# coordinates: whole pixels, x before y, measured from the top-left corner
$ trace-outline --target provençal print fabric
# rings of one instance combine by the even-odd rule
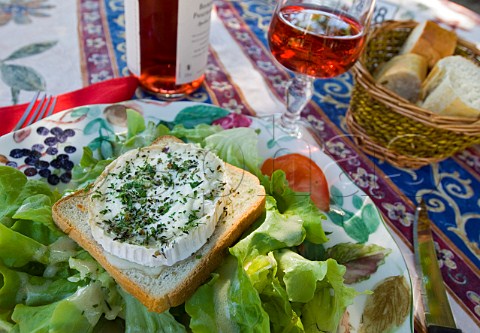
[[[412,263],[412,226],[415,208],[421,196],[426,199],[430,209],[430,217],[435,221],[434,238],[443,277],[454,299],[457,320],[468,322],[468,327],[478,327],[480,319],[480,146],[472,147],[443,162],[415,170],[397,168],[365,155],[352,141],[345,125],[344,118],[352,88],[352,76],[348,73],[331,80],[316,80],[313,100],[306,108],[304,115],[318,131],[326,143],[325,150],[376,203],[399,243],[408,262]],[[29,101],[35,91],[44,90],[53,95],[70,91],[111,78],[129,75],[125,60],[123,0],[0,0],[0,107]],[[216,0],[212,21],[211,45],[204,87],[188,98],[193,101],[212,103],[238,113],[263,117],[282,110],[285,86],[289,76],[273,59],[268,50],[266,34],[275,0]],[[465,39],[480,44],[480,16],[447,1],[393,0],[378,0],[375,15],[376,23],[388,19],[432,19],[452,28]],[[138,92],[138,98],[147,97]]]

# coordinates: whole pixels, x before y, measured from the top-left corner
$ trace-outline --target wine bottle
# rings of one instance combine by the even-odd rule
[[[180,99],[198,89],[203,82],[208,53],[212,0],[125,0],[126,49],[127,65],[131,73],[139,78],[140,86],[146,91],[161,99],[170,100]]]

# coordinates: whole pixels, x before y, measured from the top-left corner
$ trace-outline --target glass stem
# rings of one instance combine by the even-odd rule
[[[300,119],[301,112],[313,96],[313,84],[314,78],[302,75],[295,75],[290,81],[287,90],[286,99],[287,111],[282,114],[281,119],[281,123],[284,129],[285,129],[292,134],[298,134],[298,127],[297,123]]]

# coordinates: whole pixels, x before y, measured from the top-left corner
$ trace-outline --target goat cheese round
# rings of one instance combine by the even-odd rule
[[[195,145],[176,142],[171,142],[164,146],[153,146],[132,150],[122,155],[110,164],[90,192],[89,219],[92,235],[105,251],[120,258],[146,266],[153,267],[161,265],[171,265],[190,256],[202,246],[214,232],[217,223],[224,211],[230,188],[224,162],[212,153]]]

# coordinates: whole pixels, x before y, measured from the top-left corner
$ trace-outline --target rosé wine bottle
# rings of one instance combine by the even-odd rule
[[[137,77],[143,90],[165,100],[171,100],[180,99],[193,92],[200,87],[204,79],[204,72],[207,62],[210,26],[210,19],[213,0],[125,0],[126,47],[127,65],[131,73]]]

